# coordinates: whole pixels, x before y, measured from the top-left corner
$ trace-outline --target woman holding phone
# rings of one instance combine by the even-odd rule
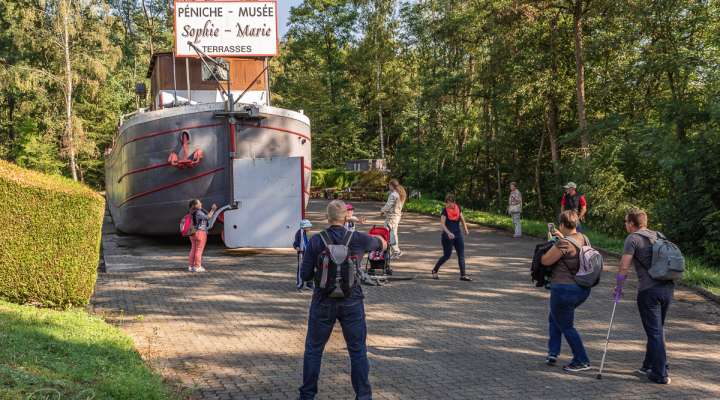
[[[561,213],[559,229],[555,229],[554,225],[548,224],[549,232],[558,239],[550,250],[542,256],[541,263],[552,270],[551,282],[550,309],[548,319],[549,327],[548,354],[545,361],[547,365],[555,365],[560,354],[563,335],[572,350],[572,360],[562,368],[568,372],[578,372],[590,369],[590,361],[580,335],[574,326],[575,318],[575,310],[586,301],[590,294],[591,290],[576,283],[574,277],[580,267],[580,260],[578,254],[580,248],[588,243],[587,238],[576,230],[580,219],[574,210],[567,210]]]

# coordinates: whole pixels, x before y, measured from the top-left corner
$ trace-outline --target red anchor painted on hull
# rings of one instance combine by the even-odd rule
[[[196,148],[191,154],[189,151],[190,135],[188,131],[182,131],[180,134],[180,138],[182,145],[181,156],[180,158],[176,152],[171,152],[168,159],[169,164],[179,169],[193,168],[199,164],[203,156],[202,150]]]

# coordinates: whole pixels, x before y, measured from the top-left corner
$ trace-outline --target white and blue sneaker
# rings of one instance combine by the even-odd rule
[[[579,363],[573,362],[563,367],[563,370],[569,372],[577,372],[589,370],[591,369],[590,365],[586,363]]]
[[[651,371],[652,369],[649,367],[640,367],[640,368],[636,370],[636,372],[642,375],[648,375]]]

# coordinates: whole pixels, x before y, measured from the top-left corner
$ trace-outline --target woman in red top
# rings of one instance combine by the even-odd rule
[[[451,257],[453,246],[458,256],[458,262],[461,275],[460,280],[465,281],[472,281],[472,279],[466,275],[464,251],[464,240],[463,233],[460,228],[461,223],[466,236],[469,232],[464,217],[460,208],[452,194],[448,194],[445,199],[445,206],[442,212],[440,221],[442,229],[441,241],[443,248],[443,255],[437,262],[432,271],[432,275],[433,279],[439,279],[438,274],[439,268]]]

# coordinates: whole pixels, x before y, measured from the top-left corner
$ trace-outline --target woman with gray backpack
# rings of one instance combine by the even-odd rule
[[[645,358],[637,372],[647,377],[650,381],[660,384],[670,384],[667,368],[667,359],[665,347],[664,326],[668,310],[674,296],[674,281],[681,278],[685,268],[685,261],[678,247],[669,241],[659,232],[649,230],[647,213],[638,209],[628,211],[624,219],[625,229],[629,234],[625,240],[623,254],[617,276],[614,296],[617,303],[622,296],[623,288],[630,266],[634,265],[638,280],[637,305],[647,338]]]
[[[553,247],[544,254],[541,259],[541,264],[552,269],[550,292],[550,300],[548,354],[545,363],[554,366],[561,351],[562,335],[571,347],[573,358],[563,369],[568,372],[578,372],[590,369],[590,362],[581,338],[574,326],[574,319],[575,309],[585,302],[590,295],[591,287],[597,284],[602,268],[602,259],[597,251],[591,248],[589,241],[585,235],[577,232],[579,218],[575,210],[567,210],[560,214],[559,229],[552,232],[558,239]]]

